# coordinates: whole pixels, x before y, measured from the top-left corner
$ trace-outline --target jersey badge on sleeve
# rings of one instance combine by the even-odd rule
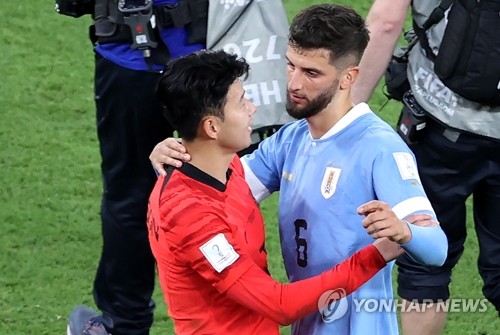
[[[329,199],[335,192],[341,170],[340,168],[327,167],[325,172],[321,186],[321,193],[325,199]]]
[[[286,180],[291,181],[293,180],[294,176],[292,173],[290,173],[283,171],[282,176],[282,178]]]
[[[239,257],[239,255],[232,246],[227,240],[224,234],[220,233],[208,241],[199,248],[205,257],[216,271],[220,273],[227,267],[234,263]]]
[[[394,152],[393,155],[395,159],[398,169],[403,180],[414,179],[420,180],[419,179],[417,167],[413,158],[411,154],[406,152]]]

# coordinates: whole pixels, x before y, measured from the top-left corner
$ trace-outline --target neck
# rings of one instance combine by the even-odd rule
[[[351,98],[343,98],[340,96],[336,96],[327,106],[326,108],[317,114],[307,119],[309,129],[311,136],[315,139],[319,139],[325,134],[343,117],[351,110],[354,105]]]
[[[226,173],[232,160],[233,160],[235,153],[226,151],[222,148],[216,145],[215,146],[215,141],[200,139],[196,139],[190,142],[183,141],[183,144],[191,156],[190,164],[191,164],[204,172],[215,178],[224,184],[227,182]]]

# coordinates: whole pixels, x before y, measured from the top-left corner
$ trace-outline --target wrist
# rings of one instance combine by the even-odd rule
[[[403,220],[401,220],[403,224],[403,233],[401,238],[399,239],[398,244],[403,245],[407,243],[411,240],[412,236],[412,232],[409,225],[412,224],[407,221]]]

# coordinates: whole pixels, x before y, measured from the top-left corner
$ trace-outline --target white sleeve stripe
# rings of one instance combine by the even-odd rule
[[[415,213],[415,212],[424,210],[432,212],[435,215],[434,211],[430,202],[426,197],[418,196],[420,197],[415,197],[407,199],[395,205],[392,209],[393,211],[400,220],[411,214]]]
[[[241,162],[242,163],[245,175],[245,179],[248,184],[253,196],[255,200],[259,203],[265,199],[270,196],[270,192],[264,185],[257,177],[246,163],[245,159],[242,159]]]

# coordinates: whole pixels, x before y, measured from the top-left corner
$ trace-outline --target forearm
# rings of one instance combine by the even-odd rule
[[[411,240],[401,247],[413,258],[418,262],[422,264],[434,266],[442,266],[446,260],[448,244],[446,236],[440,226],[433,226],[423,227],[408,223],[410,229],[412,234]]]
[[[332,269],[314,277],[288,284],[282,284],[275,281],[260,269],[255,266],[242,276],[226,293],[229,297],[250,309],[259,313],[283,325],[289,324],[317,310],[318,299],[325,291],[335,289],[343,289],[348,295],[357,289],[376,274],[386,263],[379,251],[372,245],[361,250]]]
[[[367,16],[366,20],[367,26],[370,32],[370,40],[364,53],[360,63],[360,71],[352,90],[353,101],[356,103],[365,102],[370,98],[378,82],[386,70],[399,37],[402,31],[406,18],[407,12],[411,2],[410,0],[400,0],[396,1],[388,0],[376,0],[372,6]]]

